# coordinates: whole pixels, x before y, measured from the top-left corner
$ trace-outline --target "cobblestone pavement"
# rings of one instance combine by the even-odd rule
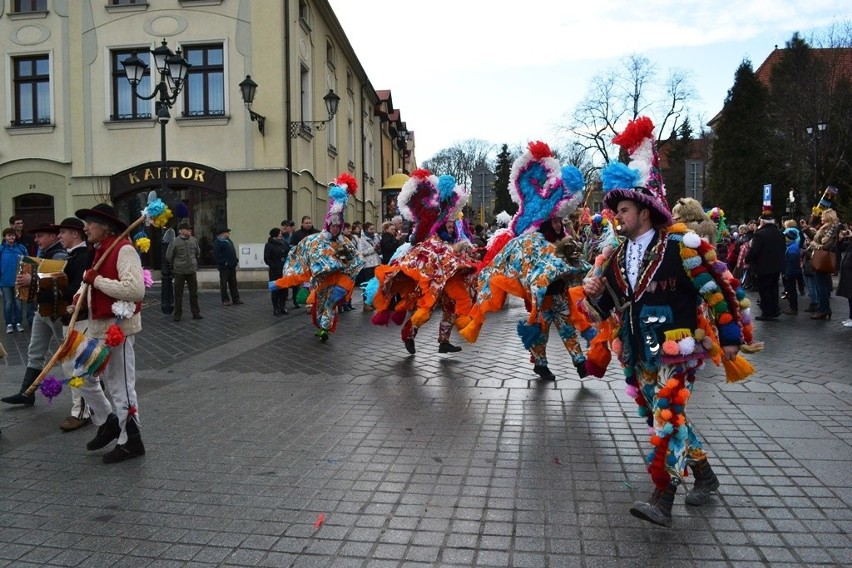
[[[141,415],[146,457],[110,466],[84,445],[95,433],[92,426],[67,434],[57,429],[71,406],[67,391],[50,405],[39,395],[35,408],[0,407],[0,566],[304,566],[329,567],[464,566],[529,567],[560,566],[847,566],[852,560],[852,452],[850,446],[852,423],[852,330],[839,325],[847,302],[832,298],[836,321],[812,321],[805,315],[756,325],[756,335],[767,342],[765,352],[750,357],[759,374],[745,384],[725,385],[722,371],[712,366],[701,373],[688,409],[723,483],[719,494],[701,508],[686,507],[681,493],[674,504],[675,528],[657,528],[627,514],[632,501],[647,498],[652,488],[642,460],[648,448],[646,428],[624,392],[620,370],[612,366],[604,379],[579,380],[558,340],[551,343],[551,365],[560,379],[551,383],[538,382],[513,330],[524,311],[518,303],[489,319],[479,342],[456,354],[437,354],[437,317],[420,331],[416,355],[405,352],[396,329],[375,328],[361,309],[342,315],[339,330],[325,345],[318,342],[304,310],[276,319],[263,291],[244,291],[245,306],[221,307],[216,291],[201,293],[203,320],[175,322],[161,314],[154,289],[143,312],[143,331],[136,340]],[[13,394],[24,373],[27,333],[0,336],[10,355],[0,370],[2,394]]]

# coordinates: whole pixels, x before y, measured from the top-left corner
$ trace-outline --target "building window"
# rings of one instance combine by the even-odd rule
[[[327,41],[326,48],[326,59],[328,67],[333,70],[335,67],[335,51],[333,45],[331,41]]]
[[[187,72],[184,90],[184,116],[197,117],[225,116],[224,101],[224,52],[222,44],[201,46],[187,46],[184,50],[184,56],[191,66]]]
[[[355,162],[355,131],[354,122],[351,116],[347,120],[347,157],[348,163],[354,166]]]
[[[110,4],[115,6],[134,5],[142,5],[147,4],[147,0],[110,0]]]
[[[13,126],[29,126],[46,125],[51,123],[50,108],[50,88],[49,55],[37,55],[39,56],[22,57],[13,59],[13,71],[14,97],[15,105]]]
[[[300,22],[310,29],[310,10],[308,4],[306,0],[300,0],[299,5],[298,14]]]
[[[151,119],[151,102],[139,99],[134,93],[121,62],[135,53],[138,58],[150,66],[145,72],[136,90],[142,95],[145,96],[151,93],[152,89],[151,85],[150,54],[147,49],[141,49],[137,51],[125,50],[111,51],[112,112],[110,116],[110,120],[124,120]]]
[[[13,13],[19,13],[42,12],[47,11],[47,0],[14,0],[13,5]]]
[[[353,78],[351,71],[347,70],[346,79],[346,83],[348,92],[350,93],[354,93],[354,89]]]
[[[300,108],[299,115],[302,122],[311,120],[310,113],[311,109],[310,76],[310,70],[302,65],[300,68]]]

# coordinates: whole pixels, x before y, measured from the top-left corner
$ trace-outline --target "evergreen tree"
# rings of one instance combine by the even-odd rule
[[[687,196],[693,198],[693,194],[687,195],[686,188],[686,161],[691,155],[693,130],[687,117],[666,143],[661,145],[661,150],[666,152],[668,167],[663,173],[663,177],[666,187],[667,200],[672,207],[680,198]]]
[[[493,215],[497,215],[504,210],[512,216],[518,209],[518,205],[512,201],[509,192],[509,183],[512,164],[515,158],[509,150],[507,144],[503,144],[497,158],[495,169],[495,177],[494,184],[495,198]]]
[[[756,218],[761,210],[763,184],[773,183],[767,146],[770,139],[767,115],[768,91],[756,77],[750,61],[744,60],[737,69],[733,86],[728,92],[719,120],[714,126],[715,138],[712,145],[711,158],[708,175],[708,195],[706,200],[725,210],[729,221],[738,222]],[[774,195],[782,193],[776,189]]]

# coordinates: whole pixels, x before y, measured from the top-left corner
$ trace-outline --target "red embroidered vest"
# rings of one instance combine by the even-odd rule
[[[111,319],[115,317],[112,311],[112,305],[115,299],[105,294],[93,286],[91,290],[90,317],[94,319]],[[118,280],[117,259],[120,249],[126,246],[134,247],[129,238],[126,238],[114,247],[98,270],[99,275],[109,279]],[[100,245],[95,251],[92,266],[96,265],[99,260],[104,254],[104,252],[117,237],[115,236],[109,236],[102,241]],[[141,309],[141,302],[136,302],[134,313],[138,313]]]

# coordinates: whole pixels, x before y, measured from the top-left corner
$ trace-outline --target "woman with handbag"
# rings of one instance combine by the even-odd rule
[[[828,320],[832,317],[829,302],[832,275],[836,270],[836,250],[839,224],[837,214],[834,210],[829,208],[824,210],[821,215],[821,224],[812,241],[810,247],[812,251],[811,264],[814,270],[816,278],[818,298],[817,312],[812,315],[810,319],[819,320]]]

